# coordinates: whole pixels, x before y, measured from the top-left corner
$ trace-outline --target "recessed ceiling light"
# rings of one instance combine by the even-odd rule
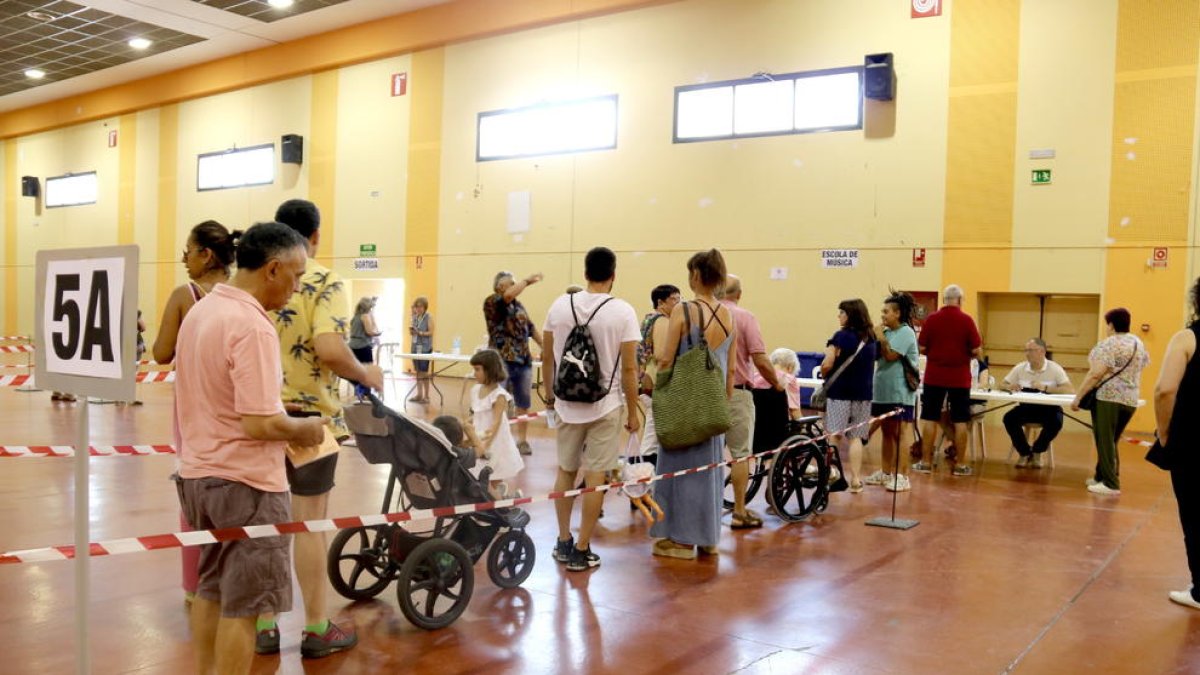
[[[139,37],[128,40],[128,44],[132,49],[143,50],[149,48],[152,44],[151,40]]]
[[[27,78],[34,79],[41,79],[45,77],[46,73],[42,70],[34,68],[24,70],[24,74]]]
[[[54,21],[57,17],[52,14],[42,11],[34,10],[26,13],[25,16],[31,19],[42,22],[49,22]]]
[[[278,8],[285,8],[290,7],[294,4],[294,0],[268,0],[268,4],[273,7]]]

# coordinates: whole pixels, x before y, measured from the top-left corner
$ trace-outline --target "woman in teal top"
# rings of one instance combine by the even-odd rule
[[[909,481],[903,474],[892,474],[887,471],[896,467],[898,449],[906,446],[910,439],[917,389],[909,387],[905,371],[918,372],[919,354],[916,334],[910,325],[915,302],[910,293],[894,292],[884,301],[881,323],[874,328],[880,345],[874,380],[872,416],[879,416],[900,407],[901,413],[875,424],[875,428],[883,427],[881,468],[863,480],[868,484],[881,484],[891,491],[905,491],[911,489]]]

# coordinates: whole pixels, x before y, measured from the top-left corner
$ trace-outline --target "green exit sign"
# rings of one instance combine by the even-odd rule
[[[376,244],[360,244],[360,257],[376,257]]]
[[[1031,171],[1031,184],[1037,185],[1042,184],[1049,184],[1052,182],[1051,171],[1050,169],[1036,169]]]

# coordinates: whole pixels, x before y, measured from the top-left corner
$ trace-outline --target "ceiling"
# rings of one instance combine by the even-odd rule
[[[261,0],[0,0],[0,112],[17,109],[272,45],[446,2],[451,0],[295,0],[290,8],[278,9]],[[127,43],[136,36],[151,40],[152,45],[139,51]],[[24,73],[32,68],[45,72],[43,79],[31,79]]]

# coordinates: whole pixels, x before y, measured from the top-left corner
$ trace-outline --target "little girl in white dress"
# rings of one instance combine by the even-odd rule
[[[479,438],[480,446],[477,450],[485,465],[491,467],[490,484],[493,497],[506,498],[511,492],[506,482],[516,477],[525,466],[511,432],[507,417],[508,406],[512,398],[511,394],[499,385],[507,379],[505,367],[498,353],[493,350],[483,350],[471,356],[470,363],[473,367],[476,383],[471,390],[472,424]]]

